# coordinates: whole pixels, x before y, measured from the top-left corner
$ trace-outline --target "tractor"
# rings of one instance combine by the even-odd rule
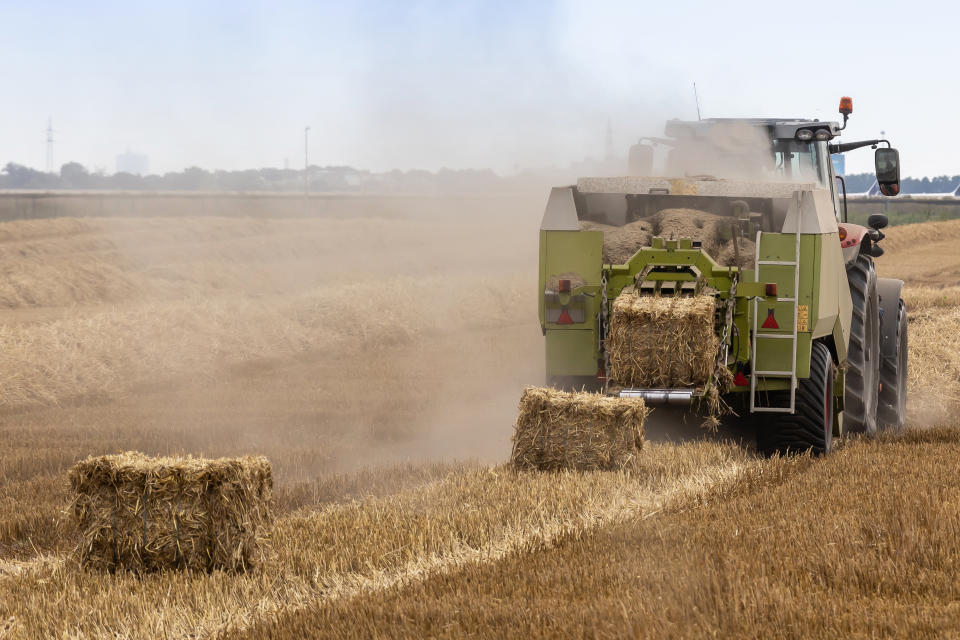
[[[765,453],[810,451],[824,455],[846,433],[876,434],[879,430],[904,428],[907,372],[907,318],[900,280],[877,277],[873,261],[881,256],[887,216],[876,212],[864,227],[848,222],[845,183],[834,171],[831,155],[873,147],[878,187],[884,196],[896,196],[900,189],[899,152],[886,140],[838,141],[852,111],[852,100],[844,97],[839,105],[843,123],[801,119],[710,119],[667,122],[664,138],[644,138],[630,150],[627,176],[580,178],[575,185],[552,188],[539,231],[539,317],[544,337],[547,385],[564,389],[588,389],[607,394],[644,399],[647,404],[692,405],[718,391],[730,413],[755,423],[757,448]],[[715,297],[714,331],[718,339],[717,363],[727,369],[699,386],[650,388],[625,385],[610,376],[609,332],[613,302],[628,287],[641,294],[675,296],[709,293]],[[735,258],[710,255],[709,242],[687,231],[656,224],[658,214],[667,210],[708,214]],[[650,220],[651,235],[613,258],[606,246],[618,232]],[[659,155],[663,168],[656,176],[654,161]]]

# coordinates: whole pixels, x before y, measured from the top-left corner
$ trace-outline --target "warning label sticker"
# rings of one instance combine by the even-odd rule
[[[797,332],[809,332],[809,305],[798,305],[797,324]]]

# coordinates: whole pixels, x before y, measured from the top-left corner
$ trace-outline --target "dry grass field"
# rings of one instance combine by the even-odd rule
[[[535,240],[543,198],[537,197],[459,202],[354,218],[328,214],[299,219],[238,217],[72,218],[0,223],[0,638],[188,638],[636,636],[929,636],[960,633],[960,550],[959,430],[954,417],[960,404],[960,254],[954,250],[960,223],[931,223],[890,229],[878,269],[905,279],[911,315],[910,430],[902,437],[849,442],[829,458],[761,459],[745,448],[716,439],[649,445],[624,472],[519,473],[505,465],[520,390],[542,379],[542,344],[534,304]],[[266,455],[275,465],[277,518],[268,563],[252,574],[103,575],[80,569],[73,550],[79,539],[69,517],[66,471],[78,458],[132,449],[152,454]]]

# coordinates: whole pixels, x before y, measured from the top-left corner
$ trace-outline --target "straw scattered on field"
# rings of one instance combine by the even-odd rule
[[[277,520],[272,541],[277,558],[253,575],[163,573],[139,578],[128,576],[105,577],[82,571],[69,562],[18,565],[16,577],[0,575],[0,618],[16,618],[15,638],[40,638],[75,633],[103,638],[119,632],[134,636],[209,634],[223,629],[242,628],[268,616],[330,599],[419,580],[428,573],[446,572],[468,563],[489,562],[518,551],[548,546],[560,538],[668,507],[696,503],[704,493],[754,477],[762,463],[737,447],[703,443],[680,446],[653,446],[627,471],[545,474],[518,473],[505,466],[451,475],[440,482],[396,495],[290,515]]]

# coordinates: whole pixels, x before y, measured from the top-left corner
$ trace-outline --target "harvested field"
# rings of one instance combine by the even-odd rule
[[[957,627],[954,543],[960,512],[954,468],[960,441],[960,358],[942,336],[960,332],[960,274],[950,224],[892,228],[878,270],[907,280],[911,359],[909,425],[904,438],[849,443],[831,458],[764,459],[715,437],[681,444],[647,443],[621,470],[541,473],[514,470],[507,462],[520,391],[543,378],[541,337],[531,296],[542,194],[506,206],[461,208],[455,201],[402,215],[292,219],[222,218],[65,219],[0,224],[0,269],[24,273],[14,294],[0,297],[0,417],[0,638],[46,638],[478,636],[755,636],[939,635]],[[124,450],[210,457],[267,456],[275,476],[275,527],[262,571],[106,575],[80,568],[74,551],[83,537],[71,519],[68,471],[77,461]],[[925,263],[916,259],[913,238],[923,238]],[[90,280],[89,265],[105,265],[98,280]]]

